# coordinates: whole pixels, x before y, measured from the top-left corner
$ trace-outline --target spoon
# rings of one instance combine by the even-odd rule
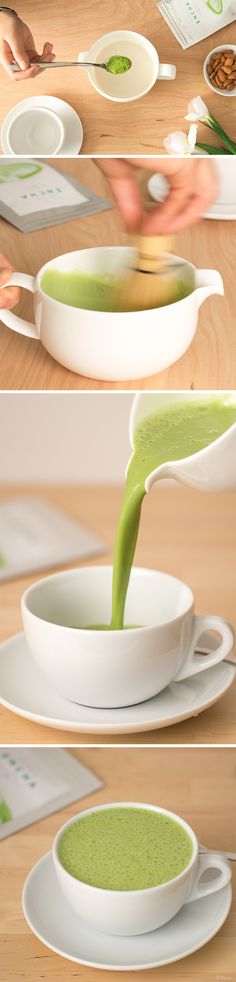
[[[132,63],[130,59],[126,56],[116,55],[117,56],[112,56],[104,63],[75,62],[65,61],[44,62],[30,61],[29,64],[31,68],[36,65],[42,68],[50,68],[77,67],[81,68],[88,67],[99,67],[111,74],[123,74],[130,70]],[[19,72],[22,70],[16,63],[11,63],[11,69],[15,72]],[[119,70],[114,71],[115,63],[118,60],[122,65]]]

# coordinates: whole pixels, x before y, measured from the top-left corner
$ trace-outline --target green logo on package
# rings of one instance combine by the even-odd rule
[[[3,799],[0,803],[0,824],[2,824],[11,820],[13,816],[7,804]]]
[[[10,164],[0,163],[0,183],[9,183],[16,180],[24,180],[31,177],[35,176],[37,173],[41,172],[42,168],[39,164],[33,163],[23,162],[21,163],[14,163]]]
[[[211,11],[216,14],[219,15],[223,12],[223,0],[206,0],[206,4]]]

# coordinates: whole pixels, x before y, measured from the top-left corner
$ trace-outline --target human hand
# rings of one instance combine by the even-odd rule
[[[174,159],[137,157],[135,158],[96,158],[96,164],[103,172],[109,183],[119,210],[128,231],[133,232],[138,230],[148,235],[171,234],[191,225],[200,218],[210,203],[216,198],[218,187],[218,179],[216,167],[213,161],[201,158],[189,159],[191,158]],[[169,193],[163,204],[154,204],[151,212],[146,213],[144,205],[136,176],[137,169],[145,169],[153,173],[155,170],[167,178],[170,188]]]
[[[15,286],[10,286],[6,288],[5,285],[11,277],[13,269],[6,258],[0,253],[0,288],[4,286],[5,288],[0,290],[0,309],[10,309],[15,306],[18,302],[20,297],[20,292],[19,288]]]
[[[41,56],[36,50],[33,37],[28,27],[21,19],[10,12],[4,11],[0,12],[0,62],[13,81],[14,82],[34,77],[40,73],[41,69],[37,64],[29,68],[30,61],[39,61],[43,64],[44,61],[52,61],[56,58],[53,52],[53,43],[45,42]],[[17,72],[12,71],[11,64],[13,61],[20,66],[21,71]]]

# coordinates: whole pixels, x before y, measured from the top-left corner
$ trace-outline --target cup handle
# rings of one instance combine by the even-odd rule
[[[176,75],[176,67],[175,65],[167,64],[159,64],[158,74],[158,78],[160,78],[163,80],[170,80],[175,79]]]
[[[230,866],[226,859],[214,852],[207,852],[209,853],[199,855],[198,864],[198,871],[197,880],[192,890],[185,903],[188,903],[199,899],[205,896],[216,892],[221,889],[229,883],[232,875]],[[214,879],[201,883],[200,882],[203,873],[208,870],[214,870],[218,870],[219,875]]]
[[[78,55],[78,63],[80,63],[82,68],[82,65],[83,61],[87,61],[89,60],[90,52],[88,51],[84,51],[86,52],[80,52]],[[85,71],[88,73],[90,69],[89,70],[89,66],[83,66]]]
[[[234,642],[234,634],[232,628],[225,619],[215,615],[197,616],[193,617],[193,627],[191,640],[189,650],[183,664],[175,677],[175,681],[181,681],[205,670],[222,661],[231,652]],[[203,632],[214,630],[221,634],[221,640],[216,650],[207,655],[195,654],[195,648]]]
[[[36,327],[34,324],[19,317],[9,310],[0,309],[0,319],[7,327],[16,332],[31,338],[39,340],[39,338]],[[28,290],[34,294],[34,278],[30,275],[19,273],[13,273],[6,284],[0,288],[2,289],[10,285],[14,285],[19,286]]]

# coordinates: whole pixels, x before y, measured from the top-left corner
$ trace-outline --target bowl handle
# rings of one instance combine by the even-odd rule
[[[32,323],[21,318],[16,315],[9,310],[0,309],[0,318],[4,324],[12,330],[28,337],[39,340],[39,337],[37,333],[36,326]],[[10,285],[15,285],[26,289],[34,294],[34,278],[29,275],[21,273],[13,273],[6,284],[1,287],[1,290]]]
[[[216,270],[197,269],[195,272],[195,291],[197,298],[199,308],[205,300],[211,295],[216,294],[223,296],[224,294],[224,284],[220,273]]]

